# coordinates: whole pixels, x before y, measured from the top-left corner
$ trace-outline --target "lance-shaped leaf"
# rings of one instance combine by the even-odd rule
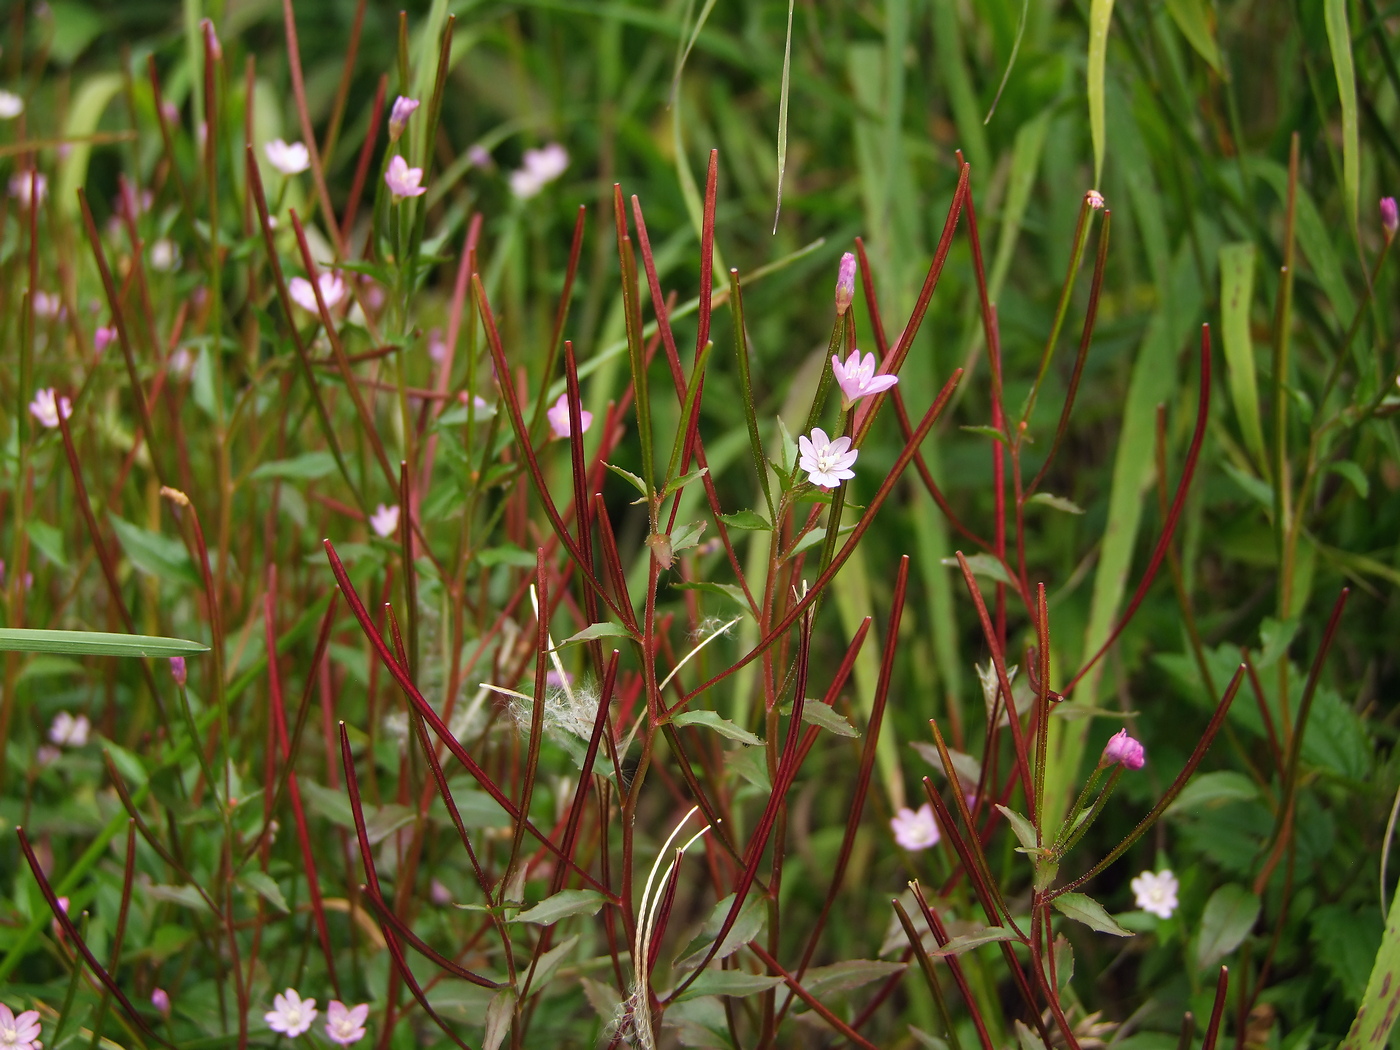
[[[1084,924],[1097,931],[1121,937],[1130,937],[1134,934],[1120,926],[1100,904],[1084,894],[1071,892],[1062,894],[1053,898],[1052,903],[1061,913]]]
[[[1014,930],[1001,926],[983,927],[971,933],[954,938],[932,954],[939,957],[955,956],[985,944],[1019,939]]]
[[[208,651],[209,646],[194,641],[165,637],[99,632],[8,628],[0,630],[0,651],[14,651],[56,653],[84,656],[159,657],[181,656]]]
[[[551,896],[513,918],[511,922],[527,922],[544,926],[551,925],[573,915],[595,915],[605,901],[598,891],[583,889],[567,889]]]

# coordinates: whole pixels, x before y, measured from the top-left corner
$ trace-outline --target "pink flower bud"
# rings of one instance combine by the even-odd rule
[[[1395,197],[1385,197],[1380,200],[1379,207],[1383,229],[1388,240],[1395,235],[1400,225],[1400,209],[1397,209],[1397,203]]]
[[[1106,745],[1100,761],[1101,768],[1121,762],[1126,769],[1135,770],[1142,768],[1145,763],[1145,750],[1141,742],[1129,736],[1126,729],[1115,734]]]
[[[389,134],[391,143],[396,142],[401,136],[411,115],[420,105],[420,101],[403,96],[398,96],[392,106],[389,121]]]
[[[164,990],[158,987],[153,990],[151,997],[151,1003],[161,1014],[167,1017],[170,1015],[171,1007],[170,999],[168,993]]]
[[[187,671],[186,662],[183,657],[171,657],[170,661],[171,673],[178,687],[184,687],[187,682]]]
[[[838,271],[838,279],[835,290],[835,305],[838,316],[843,315],[849,307],[854,297],[856,262],[854,254],[847,252],[842,255]]]

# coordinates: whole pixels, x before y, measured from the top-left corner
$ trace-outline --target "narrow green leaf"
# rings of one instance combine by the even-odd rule
[[[515,916],[511,921],[537,924],[543,926],[551,925],[565,918],[576,915],[595,915],[604,903],[604,897],[596,890],[582,889],[567,889],[547,898],[531,908]]]
[[[1369,498],[1369,480],[1365,473],[1357,463],[1349,460],[1343,460],[1329,464],[1328,471],[1339,475],[1347,480],[1363,500]]]
[[[959,428],[966,432],[988,437],[1005,445],[1007,444],[1005,433],[1000,429],[995,427],[983,425],[964,425]]]
[[[1341,1044],[1339,1050],[1369,1050],[1386,1046],[1390,1032],[1395,1020],[1400,1014],[1400,887],[1397,887],[1396,894],[1391,904],[1383,938],[1368,979],[1363,1000],[1346,1038]]]
[[[672,582],[671,587],[682,590],[693,590],[715,594],[731,600],[738,604],[744,611],[749,611],[749,605],[743,591],[739,586],[731,584],[721,584],[708,581]]]
[[[753,734],[713,711],[700,710],[683,712],[672,720],[675,725],[696,725],[714,730],[727,737],[751,746],[762,745],[762,740]]]
[[[771,530],[772,525],[755,511],[746,509],[730,514],[722,514],[721,518],[728,527],[746,530]]]
[[[848,719],[820,701],[809,700],[803,705],[802,714],[803,721],[843,737],[856,738],[861,736]]]
[[[557,648],[561,648],[566,645],[610,637],[630,637],[630,634],[626,628],[607,622],[593,624],[558,643]]]
[[[51,561],[61,569],[66,569],[68,565],[63,549],[63,536],[58,528],[36,519],[26,522],[25,528],[30,541]]]
[[[1078,515],[1084,514],[1084,509],[1069,499],[1047,493],[1037,493],[1025,501],[1030,504],[1041,504],[1063,512]]]
[[[55,653],[84,656],[159,657],[181,656],[208,651],[208,645],[188,640],[151,636],[79,631],[3,628],[0,632],[0,651],[13,651]]]
[[[482,1050],[497,1050],[501,1046],[510,1030],[515,1004],[515,994],[509,986],[502,988],[494,994],[486,1010],[484,1032],[482,1040]]]
[[[1221,286],[1222,339],[1227,368],[1230,394],[1246,447],[1259,468],[1267,462],[1259,411],[1255,362],[1249,327],[1255,260],[1255,246],[1248,241],[1223,245],[1219,251]]]
[[[53,194],[54,205],[66,216],[76,216],[78,210],[77,190],[86,184],[92,144],[83,140],[95,132],[108,105],[121,92],[124,81],[121,74],[110,72],[88,77],[74,92],[67,106],[67,118],[63,136],[73,142],[61,163],[58,182]]]
[[[715,995],[722,996],[748,996],[766,991],[782,983],[782,978],[751,974],[738,970],[706,969],[696,979],[676,1000],[681,1002],[703,996]]]
[[[855,989],[901,972],[907,967],[905,963],[863,959],[855,959],[813,968],[807,971],[802,985],[814,995],[823,997]]]
[[[239,876],[238,881],[246,888],[264,898],[276,908],[285,914],[290,914],[290,909],[286,900],[276,882],[264,872],[256,870],[251,870]]]
[[[1358,108],[1351,35],[1348,24],[1346,0],[1324,0],[1324,14],[1328,40],[1334,66],[1342,115],[1342,136],[1344,196],[1349,221],[1354,234],[1357,227],[1359,196],[1359,153]]]
[[[708,471],[709,467],[704,467],[686,474],[672,481],[666,488],[663,497],[679,491],[689,484],[705,475]]]
[[[248,476],[253,480],[280,479],[313,480],[328,476],[338,470],[334,457],[327,451],[315,451],[288,459],[271,461],[261,464]]]
[[[1129,937],[1134,935],[1117,923],[1100,904],[1086,895],[1078,893],[1063,893],[1051,899],[1054,907],[1066,916],[1082,923],[1097,931],[1121,937]]]
[[[1015,585],[1002,562],[990,554],[979,553],[966,558],[970,570],[976,575],[982,576],[1004,584]],[[960,567],[956,557],[946,557],[941,559],[942,564],[956,568]]]
[[[537,555],[519,548],[509,544],[485,549],[476,553],[476,559],[482,566],[491,567],[503,564],[534,569],[537,563]]]
[[[1094,184],[1096,188],[1100,186],[1105,149],[1105,118],[1104,114],[1106,45],[1115,0],[1091,0],[1089,22],[1089,40],[1087,66],[1087,87],[1090,127],[1094,158]]]
[[[793,17],[795,0],[789,0],[783,64],[781,82],[777,153],[778,170],[775,215],[773,233],[776,234],[781,207],[787,148],[788,108],[789,98]]]
[[[622,468],[615,466],[614,464],[605,462],[604,465],[608,470],[627,481],[640,492],[643,496],[647,496],[647,489],[645,484],[640,477]]]
[[[996,804],[996,808],[1000,811],[1007,820],[1022,846],[1028,850],[1039,851],[1036,830],[1030,821],[1026,817],[1004,805]]]
[[[1228,802],[1253,800],[1259,797],[1259,788],[1244,774],[1233,771],[1214,771],[1194,776],[1164,813],[1165,817],[1198,810],[1218,807]]]
[[[1260,914],[1261,902],[1257,896],[1237,884],[1230,883],[1218,888],[1208,900],[1200,921],[1196,947],[1196,962],[1198,969],[1208,969],[1238,947],[1252,929]]]
[[[177,540],[140,527],[110,513],[109,520],[126,554],[137,569],[168,582],[184,584],[198,583],[193,564],[184,545]]]
[[[673,553],[696,546],[707,525],[706,521],[700,520],[679,526],[670,536],[670,546]]]
[[[1221,59],[1204,0],[1167,0],[1167,10],[1187,41],[1218,75],[1222,72]]]
[[[953,938],[945,945],[931,954],[939,957],[955,956],[985,944],[1018,939],[1013,929],[1001,926],[983,927],[971,933]]]

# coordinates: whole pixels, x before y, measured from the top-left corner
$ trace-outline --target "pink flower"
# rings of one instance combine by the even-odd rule
[[[876,374],[877,365],[874,354],[867,352],[862,359],[859,350],[853,350],[843,365],[836,354],[832,356],[833,373],[842,392],[842,405],[847,411],[860,398],[880,393],[898,384],[898,376]]]
[[[171,1004],[168,992],[158,987],[153,990],[151,997],[151,1003],[163,1016],[169,1017],[171,1010]]]
[[[404,198],[421,196],[427,189],[419,185],[423,176],[423,168],[409,168],[403,157],[397,154],[391,159],[384,179],[396,201]]]
[[[53,429],[59,426],[59,412],[65,420],[71,416],[72,408],[70,400],[66,397],[57,397],[53,387],[37,390],[35,397],[29,404],[29,411],[42,426]]]
[[[401,136],[411,115],[421,104],[418,100],[399,95],[392,106],[389,121],[389,127],[390,143],[396,142]]]
[[[490,169],[494,164],[490,151],[478,142],[468,149],[467,155],[472,166],[482,169]]]
[[[1139,741],[1129,736],[1125,728],[1112,736],[1105,747],[1100,762],[1100,767],[1106,767],[1121,762],[1126,769],[1135,770],[1142,768],[1145,763],[1145,749]]]
[[[173,679],[179,687],[185,686],[187,682],[187,668],[185,658],[179,656],[170,658],[170,667]]]
[[[1385,197],[1380,200],[1379,205],[1382,224],[1387,240],[1393,237],[1400,228],[1400,210],[1394,197]]]
[[[318,1014],[314,998],[302,999],[295,989],[289,988],[284,993],[276,995],[274,1001],[274,1010],[265,1013],[265,1019],[272,1030],[292,1037],[296,1037],[308,1030]]]
[[[379,504],[375,513],[370,516],[369,523],[374,532],[380,537],[389,538],[397,531],[400,515],[400,509],[397,505],[389,506]]]
[[[452,902],[452,895],[448,887],[439,880],[435,878],[430,882],[430,898],[433,903],[440,907],[445,907]]]
[[[64,747],[83,747],[87,743],[91,727],[90,722],[86,715],[80,714],[75,717],[64,710],[53,719],[48,735],[51,743]]]
[[[293,277],[289,283],[288,290],[294,302],[308,312],[320,315],[315,292],[311,282],[301,277]],[[333,308],[345,295],[345,283],[339,276],[325,271],[316,280],[328,311]]]
[[[942,838],[930,803],[925,803],[916,811],[902,806],[890,822],[897,844],[907,850],[922,850],[933,846]]]
[[[850,449],[851,439],[843,435],[831,441],[821,428],[814,428],[810,437],[804,435],[799,437],[798,442],[801,455],[798,466],[807,472],[812,483],[824,489],[833,489],[839,486],[842,480],[853,478],[855,473],[850,469],[858,455],[858,450]]]
[[[270,163],[281,173],[289,176],[306,171],[310,165],[310,157],[308,147],[300,142],[288,143],[279,138],[267,143],[264,148],[265,155]]]
[[[94,349],[97,354],[101,354],[111,342],[117,338],[118,333],[115,326],[99,327],[94,334]]]
[[[549,183],[557,179],[566,169],[569,163],[569,156],[565,148],[557,143],[551,143],[537,150],[526,150],[523,155],[521,168],[511,173],[509,182],[512,193],[519,199],[528,199],[538,194]]]
[[[37,204],[42,204],[46,196],[47,190],[47,179],[45,175],[36,171],[23,171],[11,177],[8,184],[9,195],[18,200],[23,207],[28,208],[32,198],[37,200]]]
[[[1092,189],[1085,194],[1085,199],[1090,208],[1096,210],[1100,210],[1104,208],[1105,204],[1105,200],[1102,194],[1098,190]]]
[[[1130,885],[1134,893],[1137,907],[1153,914],[1162,919],[1169,919],[1178,906],[1178,898],[1179,882],[1170,869],[1165,869],[1159,873],[1144,871],[1137,877],[1131,880]]]
[[[366,1033],[364,1023],[367,1017],[369,1008],[368,1004],[361,1004],[352,1008],[348,1008],[338,1000],[331,1000],[327,1009],[326,1035],[331,1041],[340,1045],[348,1046],[362,1039]]]
[[[40,1050],[41,1044],[39,1038],[41,1031],[38,1012],[33,1010],[23,1012],[17,1016],[5,1004],[0,1004],[0,1046],[10,1050]]]
[[[547,418],[556,437],[567,438],[571,436],[571,427],[567,394],[561,394],[557,401],[546,412]],[[581,430],[585,432],[590,428],[593,418],[593,414],[586,410],[580,409]]]
[[[856,267],[856,259],[853,253],[847,252],[842,255],[838,270],[838,279],[835,290],[835,305],[838,316],[843,315],[849,307],[853,299],[854,294]]]

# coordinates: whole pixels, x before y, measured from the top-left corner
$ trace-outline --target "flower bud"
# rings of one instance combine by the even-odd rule
[[[1108,740],[1099,763],[1102,768],[1121,762],[1126,769],[1135,770],[1142,768],[1145,763],[1145,750],[1141,742],[1129,736],[1126,730],[1121,730]]]
[[[1400,225],[1400,209],[1397,209],[1397,203],[1395,197],[1385,197],[1380,200],[1379,205],[1382,224],[1387,240],[1394,237]]]
[[[183,657],[171,657],[170,664],[172,675],[177,685],[182,688],[186,685],[187,679],[187,673],[186,662]]]
[[[837,281],[835,291],[835,305],[838,316],[843,315],[849,307],[854,297],[856,262],[854,254],[848,252],[843,254],[839,265]]]
[[[167,1017],[170,1015],[171,1007],[170,999],[167,992],[163,989],[158,987],[153,990],[151,997],[151,1003],[162,1015]]]
[[[390,143],[397,142],[405,129],[409,117],[420,105],[421,101],[403,96],[398,96],[395,101],[391,110],[389,122]]]

